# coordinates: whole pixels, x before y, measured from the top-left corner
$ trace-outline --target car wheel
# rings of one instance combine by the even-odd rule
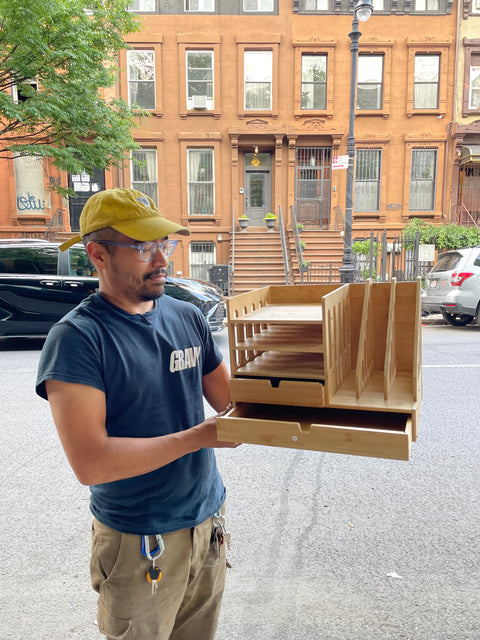
[[[475,320],[477,325],[480,326],[480,303],[476,311]]]
[[[442,311],[442,315],[445,321],[450,324],[454,326],[464,326],[468,324],[473,320],[474,316],[469,315],[465,314],[452,314],[446,311]]]

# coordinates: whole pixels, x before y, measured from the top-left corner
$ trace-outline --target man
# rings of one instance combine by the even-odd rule
[[[37,393],[48,400],[64,451],[80,483],[91,485],[91,510],[94,516],[91,567],[92,586],[99,593],[98,626],[109,640],[208,640],[214,638],[225,576],[224,514],[225,490],[215,463],[214,447],[235,447],[217,440],[215,416],[204,420],[203,395],[218,413],[229,405],[229,373],[203,316],[194,306],[163,295],[168,257],[176,242],[168,239],[170,233],[189,234],[189,230],[163,218],[152,200],[134,189],[111,189],[94,194],[87,202],[80,217],[80,236],[63,244],[63,251],[81,238],[99,277],[99,291],[88,298],[52,328],[43,348],[38,370]]]

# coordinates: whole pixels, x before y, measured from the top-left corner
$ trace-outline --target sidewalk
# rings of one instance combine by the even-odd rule
[[[428,316],[424,317],[422,317],[422,325],[424,326],[441,325],[445,325],[447,324],[445,320],[443,318],[441,314],[429,314]]]

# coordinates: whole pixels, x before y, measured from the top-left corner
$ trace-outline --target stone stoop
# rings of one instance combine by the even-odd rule
[[[277,230],[270,232],[266,230],[249,230],[245,232],[239,232],[235,234],[235,246],[233,284],[233,290],[232,295],[236,295],[271,285],[286,285],[280,232]],[[232,265],[232,255],[230,255],[230,262]]]
[[[344,237],[340,231],[308,230],[304,229],[300,235],[300,239],[305,243],[305,247],[302,251],[304,260],[308,261],[312,265],[321,265],[326,267],[331,262],[335,272],[342,264],[344,248]],[[299,267],[296,254],[294,236],[292,229],[288,229],[288,246],[291,258],[292,270],[294,280],[297,284],[301,282],[300,277]]]

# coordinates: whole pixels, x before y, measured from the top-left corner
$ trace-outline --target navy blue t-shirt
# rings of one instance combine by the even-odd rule
[[[85,300],[51,329],[43,348],[39,364],[36,391],[47,400],[44,381],[52,379],[95,387],[106,394],[106,428],[109,436],[126,437],[152,437],[188,429],[204,420],[202,377],[215,369],[223,361],[207,323],[200,311],[193,305],[164,295],[156,301],[154,309],[142,315],[132,315],[113,305],[97,293]],[[135,477],[91,487],[91,511],[99,521],[119,531],[142,535],[164,533],[198,525],[218,510],[224,501],[225,491],[217,466],[213,449],[201,449],[152,472]]]

